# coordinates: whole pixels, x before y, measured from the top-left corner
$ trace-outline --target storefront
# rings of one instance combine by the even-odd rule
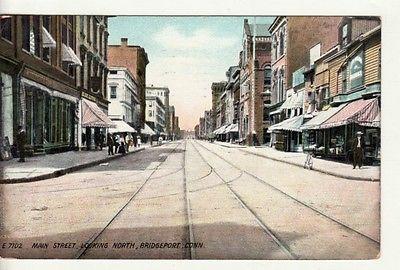
[[[116,124],[111,121],[108,117],[105,112],[98,107],[97,104],[82,97],[81,104],[81,125],[83,130],[81,135],[82,145],[88,150],[92,150],[96,148],[95,139],[99,137],[99,134],[103,134],[105,139],[107,128],[115,128]]]
[[[22,78],[21,82],[25,95],[25,126],[27,138],[27,152],[32,154],[35,153],[53,153],[71,150],[75,147],[75,110],[78,98],[48,88],[40,84],[25,78]]]
[[[380,111],[378,98],[374,98],[365,100],[361,99],[344,104],[321,112],[315,117],[301,127],[305,135],[303,139],[305,149],[314,148],[321,155],[330,158],[334,158],[344,160],[348,162],[351,160],[351,152],[352,142],[357,131],[362,131],[365,142],[364,156],[371,162],[379,162],[380,158]]]
[[[276,147],[274,148],[281,151],[292,152],[301,152],[303,148],[302,145],[303,140],[302,137],[302,131],[300,128],[303,123],[304,117],[303,115],[299,115],[285,120],[277,124],[273,125],[269,127],[268,132],[272,133],[271,136],[271,147]]]

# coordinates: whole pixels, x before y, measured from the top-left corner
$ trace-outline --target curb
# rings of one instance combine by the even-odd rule
[[[98,165],[105,162],[114,160],[123,157],[139,152],[140,152],[146,149],[145,147],[141,147],[143,148],[136,149],[123,155],[121,154],[112,156],[86,163],[77,165],[70,167],[57,170],[50,173],[40,175],[32,177],[17,178],[1,180],[0,185],[5,184],[13,184],[33,182],[44,180],[52,178],[56,178],[72,172],[73,172],[87,168]]]
[[[381,179],[368,178],[353,176],[349,176],[337,173],[327,171],[322,169],[313,168],[309,170],[311,170],[329,175],[331,175],[337,177],[342,178],[359,181],[379,182],[380,180]],[[288,164],[302,168],[304,168],[304,166],[294,162],[288,161],[286,161],[279,159],[271,157],[257,153],[253,153],[253,152],[247,150],[239,149],[240,151],[248,153],[253,155],[280,162]]]

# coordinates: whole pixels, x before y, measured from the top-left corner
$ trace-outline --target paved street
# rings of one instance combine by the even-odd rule
[[[106,166],[95,166],[56,178],[28,183],[1,185],[1,221],[0,256],[24,258],[100,258],[229,259],[370,259],[379,257],[380,243],[380,182],[350,180],[303,169],[299,167],[253,155],[240,150],[202,141],[181,140],[113,160]]]

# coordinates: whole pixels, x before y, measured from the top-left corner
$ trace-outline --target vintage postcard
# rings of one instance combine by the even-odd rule
[[[0,223],[0,257],[23,259],[103,259],[336,260],[378,260],[381,253],[381,65],[381,16],[289,16],[282,14],[271,16],[159,16],[32,14],[1,14],[0,19]]]

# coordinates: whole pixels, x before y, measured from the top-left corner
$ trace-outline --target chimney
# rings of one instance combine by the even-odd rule
[[[121,46],[125,47],[128,46],[128,38],[121,38]]]

